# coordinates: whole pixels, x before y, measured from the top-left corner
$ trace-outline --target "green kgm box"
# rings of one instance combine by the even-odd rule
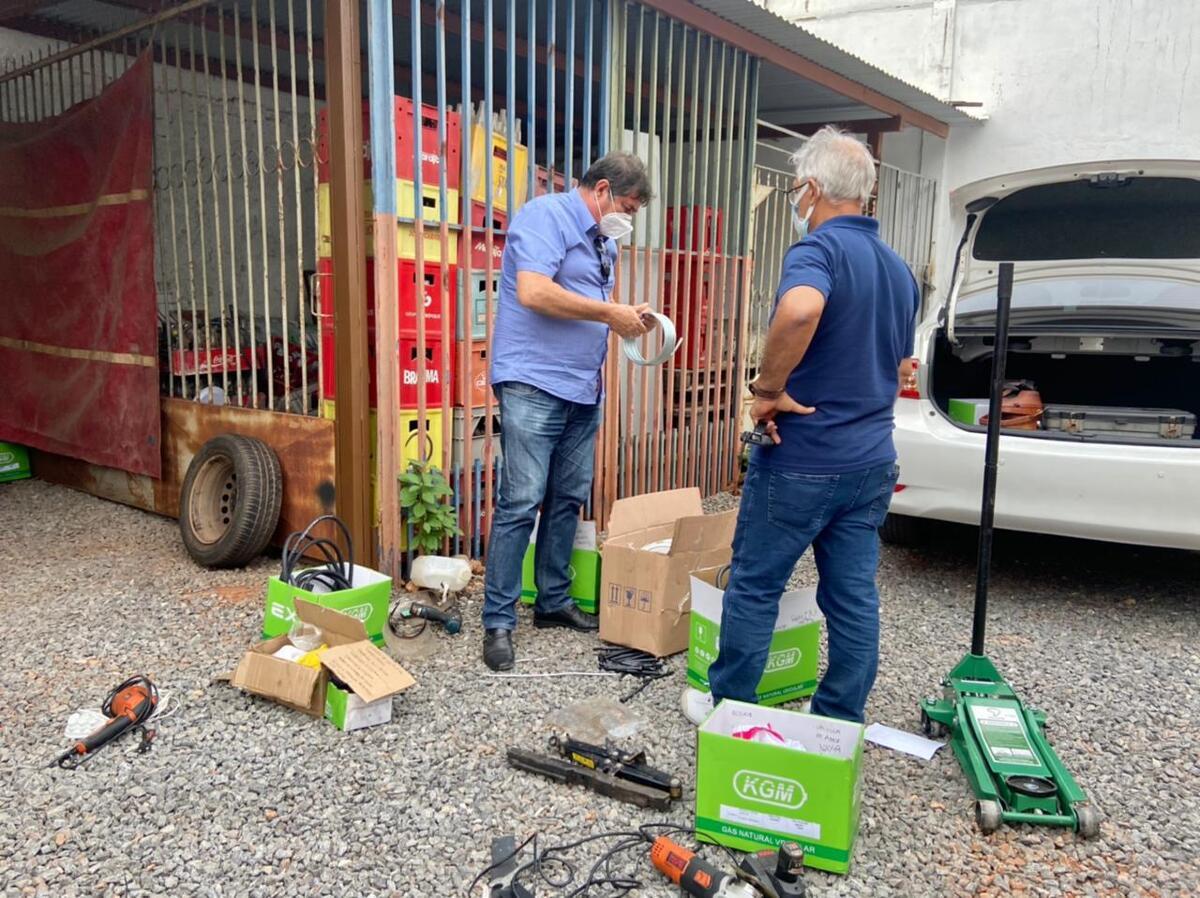
[[[19,445],[0,441],[0,483],[25,479],[32,477],[27,448]]]
[[[781,598],[765,671],[757,687],[757,697],[760,704],[775,705],[811,695],[817,688],[821,624],[823,617],[816,603],[816,589],[806,588],[787,592]],[[716,585],[721,568],[711,568],[691,574],[691,603],[687,674],[689,685],[708,692],[708,669],[717,656],[724,591]]]
[[[568,574],[570,578],[568,593],[580,610],[590,614],[596,614],[599,588],[601,564],[597,543],[595,522],[580,520],[577,526]],[[537,594],[535,579],[535,558],[537,525],[536,523],[523,562],[521,601],[526,604],[534,604]]]
[[[782,841],[795,841],[804,848],[805,865],[837,873],[847,873],[859,825],[864,728],[856,723],[726,700],[706,720],[698,732],[695,829],[698,838],[747,852],[776,847]],[[756,741],[733,736],[756,727],[769,728],[788,743]]]
[[[297,596],[321,606],[335,610],[361,621],[368,636],[377,645],[384,645],[384,629],[387,625],[392,583],[391,578],[375,570],[354,564],[352,582],[354,587],[348,590],[330,591],[321,587],[311,592],[283,581],[277,575],[269,578],[265,604],[262,634],[264,639],[287,634],[296,618],[294,601]]]

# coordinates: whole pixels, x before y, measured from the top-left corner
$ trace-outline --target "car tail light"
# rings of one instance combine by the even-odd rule
[[[897,483],[894,488],[894,493],[898,493],[906,489],[906,485]]]
[[[903,378],[900,384],[899,397],[909,399],[921,399],[918,381],[918,373],[919,361],[916,359],[911,359],[911,371]]]

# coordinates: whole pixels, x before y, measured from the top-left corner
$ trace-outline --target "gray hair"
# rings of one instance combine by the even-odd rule
[[[608,180],[613,196],[635,198],[643,205],[647,204],[653,196],[650,180],[644,164],[640,158],[628,152],[616,151],[607,154],[596,161],[590,166],[580,180],[580,185],[592,190],[599,181]]]
[[[831,126],[826,126],[810,137],[790,158],[799,181],[811,179],[817,182],[826,198],[833,202],[857,202],[864,205],[868,202],[876,179],[875,163],[867,147],[854,136]]]

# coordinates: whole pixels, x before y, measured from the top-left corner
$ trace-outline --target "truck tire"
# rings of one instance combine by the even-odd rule
[[[880,529],[880,535],[883,542],[887,544],[903,547],[912,547],[923,543],[926,531],[925,522],[917,518],[889,513]]]
[[[222,434],[206,442],[190,463],[181,489],[179,523],[183,542],[190,556],[200,565],[211,568],[241,567],[259,555],[266,547],[278,524],[282,495],[282,476],[278,459],[272,449],[260,440],[234,434]]]

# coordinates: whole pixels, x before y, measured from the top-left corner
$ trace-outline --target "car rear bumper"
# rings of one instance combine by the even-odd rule
[[[1104,444],[1013,436],[1001,437],[995,524],[1000,528],[1127,543],[1200,551],[1200,446]],[[892,513],[977,525],[981,498],[985,439],[982,433],[965,430],[948,421],[928,400],[900,399],[896,408],[896,440],[903,488],[893,497]]]

